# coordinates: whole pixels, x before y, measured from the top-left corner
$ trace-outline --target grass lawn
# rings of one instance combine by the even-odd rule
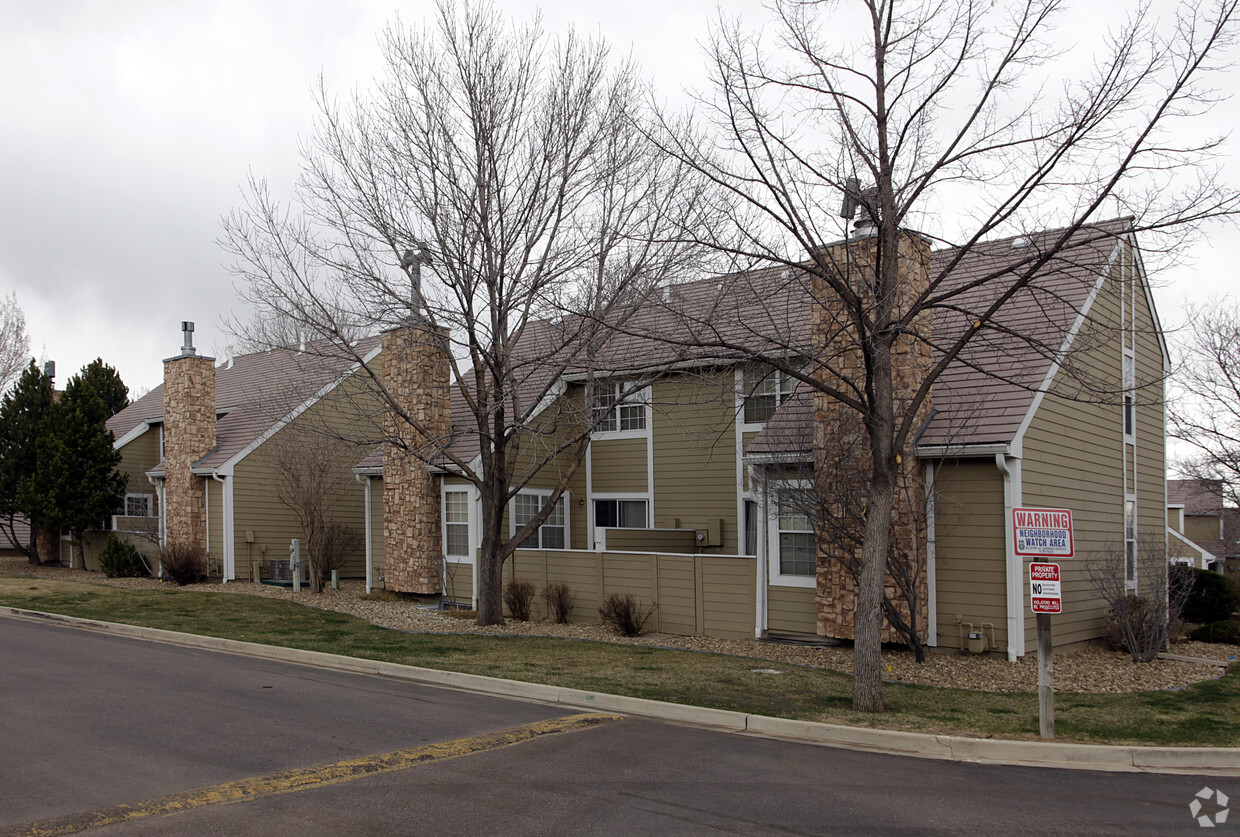
[[[0,576],[0,605],[81,617],[538,683],[789,718],[923,732],[1034,739],[1039,736],[1036,693],[999,694],[887,683],[884,692],[888,711],[879,717],[852,712],[850,675],[730,656],[604,643],[541,638],[411,634],[377,627],[348,615],[313,609],[289,602],[242,595],[173,590],[142,591],[51,580]],[[1235,674],[1177,691],[1122,694],[1060,694],[1056,696],[1056,733],[1059,741],[1176,746],[1240,746],[1240,677]],[[755,673],[759,668],[778,668],[782,674]]]

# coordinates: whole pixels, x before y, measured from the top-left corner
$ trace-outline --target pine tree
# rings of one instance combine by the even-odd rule
[[[40,564],[40,558],[35,548],[34,533],[49,522],[41,516],[50,506],[36,481],[40,442],[46,443],[54,402],[52,381],[36,367],[33,359],[15,385],[0,401],[0,524],[12,543],[24,552],[31,563]],[[29,541],[24,544],[18,543],[14,529],[15,518],[25,516],[31,524]]]
[[[80,375],[84,383],[94,390],[102,400],[105,408],[105,420],[116,414],[130,403],[128,397],[129,389],[123,382],[116,369],[107,364],[100,358],[97,358],[82,368]]]

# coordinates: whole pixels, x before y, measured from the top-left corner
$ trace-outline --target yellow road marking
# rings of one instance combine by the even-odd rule
[[[538,737],[574,731],[608,722],[621,720],[620,716],[601,713],[585,713],[537,722],[494,732],[392,752],[286,771],[174,794],[131,805],[125,804],[102,810],[49,819],[0,830],[0,837],[49,837],[72,834],[88,829],[147,818],[167,816],[205,807],[225,805],[347,782],[377,774],[402,770],[423,764],[456,758],[522,743]]]

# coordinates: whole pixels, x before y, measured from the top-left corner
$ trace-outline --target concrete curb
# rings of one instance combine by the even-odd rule
[[[374,675],[427,685],[598,711],[612,712],[703,726],[731,732],[889,754],[980,763],[1128,772],[1240,775],[1240,748],[1210,748],[1089,745],[1050,742],[985,739],[864,728],[787,719],[578,690],[274,646],[105,622],[8,607],[0,609],[0,616],[90,630],[107,634],[361,674]]]

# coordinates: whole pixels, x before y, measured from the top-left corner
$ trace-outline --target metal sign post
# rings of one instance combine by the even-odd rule
[[[1058,564],[1030,563],[1030,604],[1036,618],[1038,657],[1038,681],[1040,733],[1044,739],[1054,739],[1053,647],[1050,614],[1062,612],[1061,582]],[[1066,509],[1030,508],[1013,508],[1011,521],[1014,549],[1016,556],[1039,558],[1070,558],[1074,556],[1074,546],[1071,511]]]

